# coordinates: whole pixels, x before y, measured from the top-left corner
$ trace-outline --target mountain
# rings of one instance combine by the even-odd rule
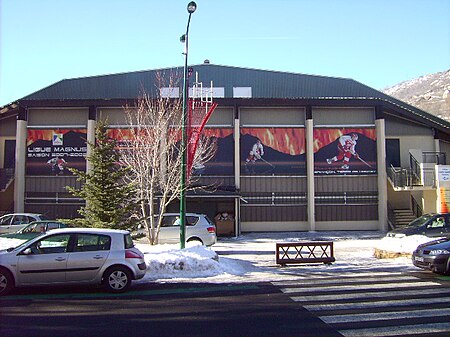
[[[448,121],[450,121],[450,70],[446,70],[446,71],[430,74],[411,80],[402,82],[391,87],[381,90],[386,94],[396,98],[414,106]]]

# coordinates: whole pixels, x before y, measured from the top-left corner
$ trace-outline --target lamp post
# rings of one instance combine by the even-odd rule
[[[185,48],[184,55],[185,55],[184,70],[183,96],[182,109],[182,142],[181,146],[182,150],[182,167],[180,187],[181,187],[180,200],[180,248],[185,249],[185,239],[186,217],[186,193],[187,159],[187,131],[186,126],[188,111],[189,82],[188,65],[188,38],[191,16],[195,11],[197,7],[196,2],[192,1],[187,5],[187,10],[189,14],[186,31],[186,32],[179,40],[185,44]]]

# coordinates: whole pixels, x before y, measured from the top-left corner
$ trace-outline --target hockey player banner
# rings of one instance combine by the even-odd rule
[[[192,175],[234,175],[234,145],[233,128],[210,128],[208,127],[203,129],[202,136],[209,139],[209,144],[215,144],[216,148],[214,156],[208,161],[201,164],[194,163],[192,166]]]
[[[313,133],[314,143],[314,168],[315,174],[333,175],[337,174],[342,175],[357,175],[376,174],[377,162],[376,132],[374,128],[316,128]]]
[[[75,168],[83,172],[86,167],[86,156],[87,150],[86,133],[86,129],[29,129],[27,135],[27,148],[26,171],[26,175],[73,175],[67,168]]]
[[[241,128],[240,132],[241,162],[241,174],[246,175],[302,175],[306,174],[305,139],[305,132],[303,128],[287,128],[282,127],[278,128]]]

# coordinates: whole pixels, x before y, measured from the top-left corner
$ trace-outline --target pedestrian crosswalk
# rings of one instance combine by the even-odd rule
[[[349,337],[360,336],[450,336],[450,282],[438,282],[434,279],[422,279],[411,274],[406,274],[399,272],[371,272],[367,273],[354,273],[346,275],[339,275],[323,276],[319,274],[293,280],[272,282],[292,299],[345,336]]]

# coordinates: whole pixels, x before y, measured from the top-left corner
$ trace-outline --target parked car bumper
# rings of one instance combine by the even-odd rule
[[[449,260],[450,256],[448,255],[440,255],[432,256],[423,254],[419,254],[413,253],[412,258],[412,263],[417,267],[427,270],[433,271],[439,273],[445,273],[447,270],[447,264]]]

